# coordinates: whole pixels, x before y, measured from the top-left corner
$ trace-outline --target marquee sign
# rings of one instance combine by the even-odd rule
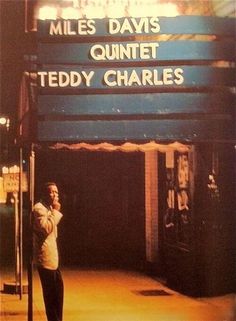
[[[38,50],[38,62],[46,64],[56,63],[59,64],[80,64],[80,65],[92,63],[108,63],[119,62],[119,64],[126,62],[138,62],[143,61],[147,62],[164,61],[181,61],[202,60],[206,61],[219,60],[235,61],[235,43],[229,41],[219,42],[193,41],[182,41],[166,41],[154,42],[146,41],[95,43],[65,43],[61,44],[48,43],[39,44]]]
[[[198,16],[158,17],[158,15],[151,17],[142,17],[136,18],[132,17],[124,18],[87,19],[71,20],[54,20],[38,21],[38,38],[60,38],[64,37],[69,38],[74,37],[85,38],[92,37],[127,36],[167,34],[190,34],[213,35],[219,35],[232,36],[232,30],[235,30],[235,18],[210,17]]]
[[[73,68],[69,66],[53,66],[51,65],[38,72],[38,80],[41,88],[62,89],[70,88],[71,89],[104,89],[131,88],[137,90],[141,88],[153,88],[157,89],[162,88],[176,87],[217,86],[223,85],[228,86],[235,84],[235,76],[229,68],[219,68],[200,66],[184,66],[146,67],[122,68],[113,67],[112,69],[79,67]]]
[[[111,141],[134,140],[175,140],[177,139],[185,141],[211,140],[217,140],[222,139],[222,132],[224,135],[224,139],[230,139],[232,136],[232,128],[231,124],[232,120],[228,119],[218,119],[213,117],[212,119],[203,119],[199,120],[187,119],[183,120],[177,119],[160,119],[154,120],[150,119],[126,120],[84,120],[76,121],[72,120],[56,121],[39,121],[38,127],[39,131],[39,141],[79,141],[83,140],[96,141],[113,140]]]
[[[229,139],[233,132],[232,110],[234,103],[234,95],[227,90],[235,85],[235,68],[232,63],[235,59],[235,19],[231,18],[186,16],[167,17],[155,17],[64,20],[54,20],[38,21],[38,32],[37,78],[38,84],[38,139],[43,141],[106,140],[184,139],[190,140],[219,139]],[[158,36],[167,34],[182,35],[178,40],[162,41]],[[211,104],[213,95],[216,103]],[[176,103],[179,98],[183,105]],[[190,41],[186,35],[191,35]],[[219,93],[212,95],[211,91]],[[221,99],[217,102],[216,96]]]
[[[50,118],[51,119],[55,116],[57,119],[65,117],[80,116],[97,116],[101,118],[103,116],[118,116],[123,115],[123,117],[139,115],[148,116],[156,115],[157,116],[163,116],[173,114],[177,115],[186,114],[218,115],[223,113],[227,113],[229,106],[235,105],[235,99],[231,94],[222,92],[201,93],[193,92],[195,93],[177,92],[173,93],[169,92],[156,93],[116,94],[99,94],[67,95],[60,94],[56,95],[39,95],[38,100],[38,115]]]

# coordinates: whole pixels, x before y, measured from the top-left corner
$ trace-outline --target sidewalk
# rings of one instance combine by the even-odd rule
[[[236,321],[236,294],[229,294],[224,296],[212,298],[193,298],[182,295],[166,287],[157,281],[145,275],[134,272],[130,272],[119,270],[106,271],[104,270],[70,270],[62,270],[64,279],[65,287],[64,321]],[[0,321],[27,321],[27,295],[23,294],[23,299],[19,301],[19,296],[0,293],[1,307]],[[36,271],[34,274],[34,295],[33,299],[34,311],[34,321],[46,321],[39,280]],[[7,275],[3,273],[1,283]]]

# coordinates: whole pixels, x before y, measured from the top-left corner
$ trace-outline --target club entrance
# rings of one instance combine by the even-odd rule
[[[138,269],[142,269],[145,262],[145,213],[144,154],[139,152],[135,153],[109,152],[54,152],[38,153],[36,164],[36,186],[40,186],[44,181],[56,181],[61,191],[60,196],[63,206],[64,217],[60,229],[60,236],[61,260],[64,265],[91,266],[103,266],[126,267]],[[42,170],[47,166],[47,171]]]

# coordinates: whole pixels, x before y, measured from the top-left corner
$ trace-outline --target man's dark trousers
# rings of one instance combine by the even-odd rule
[[[55,270],[51,270],[40,267],[38,267],[38,270],[41,282],[43,293],[44,302],[48,321],[62,321],[64,292],[64,287],[62,278],[61,273],[59,269]]]

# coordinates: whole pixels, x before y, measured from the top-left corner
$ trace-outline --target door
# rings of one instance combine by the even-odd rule
[[[167,284],[181,292],[190,293],[194,292],[194,286],[192,281],[195,277],[194,261],[193,224],[193,203],[194,185],[193,160],[194,154],[193,149],[190,152],[184,153],[170,151],[162,155],[159,162],[159,168],[160,176],[159,181],[160,189],[159,200],[160,222],[160,250],[162,261],[162,271],[167,280]]]
[[[44,181],[52,180],[57,182],[61,191],[61,198],[64,214],[59,230],[60,235],[59,240],[61,259],[64,265],[93,266],[99,265],[104,266],[127,267],[142,269],[145,258],[145,212],[144,205],[145,201],[144,182],[144,153],[100,152],[56,152],[39,153],[36,167],[38,186]],[[47,169],[44,168],[47,163]]]

